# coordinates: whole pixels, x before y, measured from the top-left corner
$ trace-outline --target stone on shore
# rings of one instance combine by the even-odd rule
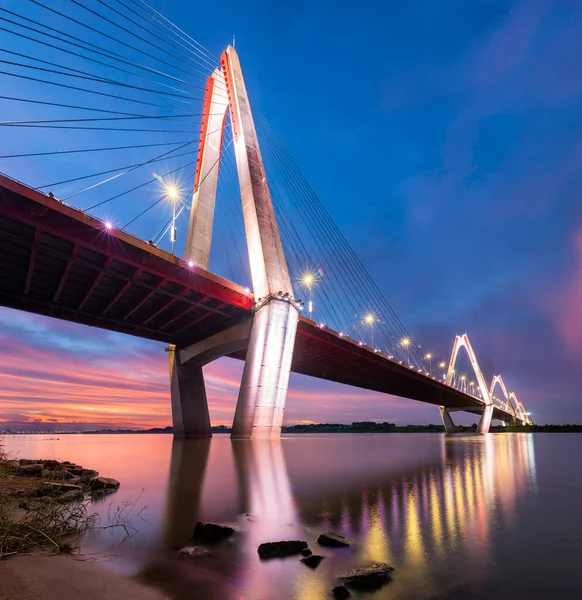
[[[65,503],[70,502],[79,502],[84,500],[84,492],[81,490],[69,490],[56,498],[57,501]]]
[[[21,461],[21,465],[18,471],[20,475],[33,476],[41,476],[43,469],[43,465],[39,463],[27,464],[23,465]]]
[[[337,578],[346,586],[361,590],[374,590],[378,589],[387,583],[392,579],[392,573],[394,569],[386,563],[377,563],[367,567],[355,569],[346,572]]]
[[[236,530],[232,527],[209,522],[198,521],[195,526],[194,534],[193,538],[204,543],[216,543],[228,538],[234,534]]]
[[[83,488],[78,485],[66,483],[50,482],[44,482],[38,490],[36,495],[44,496],[68,493],[69,492],[79,492],[83,493]]]
[[[198,546],[187,546],[182,548],[179,552],[181,558],[199,558],[211,555],[211,553],[208,549]]]
[[[76,467],[67,467],[66,470],[69,473],[74,476],[81,476],[84,470],[83,467],[79,467],[75,466]]]
[[[304,557],[308,557],[312,555],[312,551],[308,548],[304,548],[306,549],[301,550],[300,554]]]
[[[115,491],[119,488],[120,482],[112,478],[100,477],[95,477],[87,482],[92,491],[107,492],[111,492]]]
[[[80,476],[82,480],[88,480],[99,476],[99,472],[95,470],[89,469],[82,469]]]
[[[308,545],[306,541],[301,541],[293,540],[291,541],[283,541],[262,543],[258,548],[258,552],[261,559],[281,558],[300,554],[302,550],[306,549]]]
[[[50,459],[51,460],[47,460],[43,461],[44,468],[51,471],[56,470],[60,468],[60,464],[58,461]]]
[[[349,591],[345,586],[342,585],[334,587],[331,591],[331,594],[335,600],[347,600],[351,595]]]
[[[320,535],[317,541],[321,546],[332,547],[348,547],[352,545],[353,541],[350,539],[332,532],[325,532]]]
[[[302,564],[303,563],[307,566],[313,569],[317,568],[318,564],[326,557],[319,555],[312,554],[309,556],[301,559]]]

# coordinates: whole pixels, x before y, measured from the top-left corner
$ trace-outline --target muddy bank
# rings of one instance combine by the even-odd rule
[[[87,600],[158,600],[168,599],[166,595],[109,571],[99,565],[68,556],[28,554],[0,562],[0,599],[5,600],[58,600],[80,598]]]

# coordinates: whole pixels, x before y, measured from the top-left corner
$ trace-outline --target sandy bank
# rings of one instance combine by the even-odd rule
[[[96,564],[67,556],[31,554],[20,556],[0,562],[0,599],[5,600],[73,600],[78,598],[84,600],[167,600],[167,596],[133,581],[111,572]]]

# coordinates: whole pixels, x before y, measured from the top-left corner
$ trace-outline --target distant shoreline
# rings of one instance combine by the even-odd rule
[[[311,424],[283,426],[282,434],[337,433],[444,433],[444,426],[435,424],[398,426],[392,423],[356,422],[350,424]],[[41,435],[45,436],[99,434],[173,434],[173,427],[169,426],[164,428],[153,428],[145,430],[121,429],[103,429],[92,431],[75,431],[71,430],[59,431],[0,431],[0,435]],[[565,425],[538,425],[524,426],[511,424],[507,426],[491,426],[491,432],[515,432],[530,433],[553,432],[559,433],[574,432],[582,433],[582,425],[569,424]],[[216,426],[212,428],[212,433],[222,433],[227,434],[231,433],[231,428],[224,426]],[[477,425],[458,426],[458,433],[472,433]]]

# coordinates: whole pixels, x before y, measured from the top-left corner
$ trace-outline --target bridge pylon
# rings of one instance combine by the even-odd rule
[[[254,296],[255,300],[254,314],[248,339],[246,356],[232,430],[232,438],[268,438],[280,436],[298,320],[299,305],[295,300],[250,106],[239,58],[233,47],[229,46],[221,57],[222,73],[216,70],[208,80],[204,113],[210,114],[203,122],[193,203],[186,248],[186,258],[204,269],[208,269],[217,182],[216,176],[199,178],[202,173],[207,173],[220,159],[223,115],[229,107]],[[240,329],[233,328],[232,334],[217,336],[215,348],[175,352],[171,380],[173,418],[176,436],[183,437],[211,436],[211,431],[202,371],[203,356],[217,357],[240,341]],[[186,363],[193,354],[199,358]]]

